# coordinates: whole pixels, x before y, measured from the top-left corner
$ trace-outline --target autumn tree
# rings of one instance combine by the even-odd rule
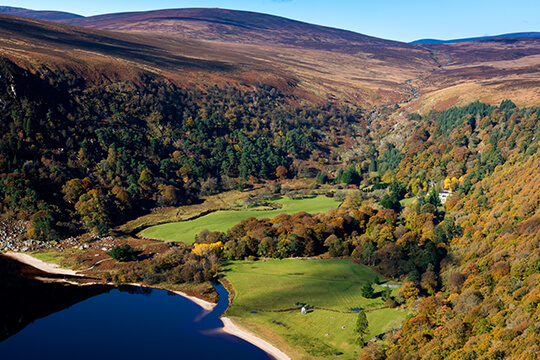
[[[398,298],[402,299],[402,302],[407,302],[407,303],[419,296],[419,291],[415,284],[414,283],[409,281],[410,282],[405,282],[401,288],[399,289],[397,294]]]
[[[282,180],[287,178],[288,174],[287,168],[285,166],[281,165],[277,167],[275,173],[277,178],[278,178]]]

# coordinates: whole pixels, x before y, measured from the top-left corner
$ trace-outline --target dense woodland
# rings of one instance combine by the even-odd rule
[[[111,82],[98,86],[87,86],[84,79],[66,70],[52,71],[44,67],[33,73],[22,69],[4,59],[0,65],[0,97],[2,101],[0,152],[0,193],[2,201],[0,212],[9,217],[31,218],[33,222],[31,237],[49,239],[78,230],[80,224],[93,233],[106,234],[111,225],[155,207],[193,203],[202,196],[244,186],[251,181],[311,175],[306,161],[330,161],[335,154],[330,149],[350,132],[358,132],[362,121],[361,111],[330,104],[322,106],[290,106],[292,99],[285,98],[274,88],[262,85],[246,89],[212,87],[204,90],[179,88],[164,79],[141,76],[138,82]]]
[[[401,279],[405,284],[389,305],[401,304],[416,314],[405,322],[401,330],[386,335],[386,343],[370,343],[359,356],[363,359],[443,359],[448,358],[469,359],[536,358],[540,342],[540,268],[538,208],[540,204],[538,137],[540,109],[519,109],[510,101],[503,101],[498,107],[475,103],[465,107],[430,113],[425,119],[419,118],[415,132],[401,149],[390,146],[378,154],[374,164],[367,159],[342,170],[337,182],[362,181],[366,168],[379,171],[381,178],[392,181],[384,192],[353,192],[339,209],[328,214],[311,215],[303,213],[279,216],[272,220],[245,220],[224,234],[202,232],[198,239],[198,244],[214,244],[204,248],[217,252],[225,259],[266,256],[278,257],[322,255],[349,256],[380,271],[386,277]],[[443,206],[435,194],[444,187],[454,190],[453,194]],[[405,196],[416,196],[416,201],[404,207],[398,202]],[[320,182],[332,181],[328,175],[318,175]]]
[[[153,259],[145,270],[135,266],[116,276],[126,281],[142,281],[146,283],[200,281],[216,277],[221,260],[321,255],[352,258],[379,271],[384,276],[405,282],[392,306],[401,305],[414,312],[399,331],[386,334],[384,343],[369,343],[360,354],[361,359],[470,359],[535,358],[540,350],[540,223],[539,219],[540,191],[538,140],[540,108],[517,108],[509,99],[496,106],[479,103],[438,112],[409,115],[410,131],[397,142],[386,142],[375,123],[366,123],[364,111],[338,104],[301,105],[268,86],[234,88],[183,89],[156,77],[141,77],[138,82],[111,82],[91,86],[73,73],[42,68],[32,73],[3,60],[0,65],[1,132],[0,147],[0,211],[4,217],[32,220],[28,236],[47,240],[83,229],[105,235],[111,225],[154,207],[187,204],[207,194],[248,186],[255,181],[298,177],[315,178],[317,184],[355,185],[340,208],[327,214],[281,215],[271,220],[248,218],[224,233],[202,231],[193,248],[177,247]],[[353,138],[359,151],[345,160],[341,155]],[[445,187],[454,193],[444,205],[437,195]],[[400,201],[415,198],[405,205]]]

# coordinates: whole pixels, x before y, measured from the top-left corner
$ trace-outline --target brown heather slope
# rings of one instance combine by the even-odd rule
[[[194,8],[172,9],[141,12],[129,12],[61,20],[64,23],[97,29],[160,34],[200,40],[208,40],[250,44],[267,44],[285,45],[325,50],[349,51],[354,52],[356,46],[372,47],[377,46],[395,47],[411,49],[415,47],[409,44],[376,38],[349,31],[310,24],[281,17],[253,12],[222,9]]]
[[[17,16],[36,19],[40,20],[55,21],[66,19],[70,19],[83,16],[67,12],[55,11],[39,11],[22,8],[5,6],[0,6],[0,13],[8,15]]]
[[[324,27],[264,14],[220,9],[171,9],[154,11],[112,14],[65,20],[70,23],[88,27],[128,32],[149,33],[234,44],[249,44],[258,46],[242,47],[241,51],[253,55],[262,50],[262,56],[294,74],[309,91],[323,97],[335,93],[340,99],[365,105],[381,105],[397,103],[414,97],[410,88],[404,85],[405,80],[411,80],[410,84],[419,88],[420,99],[409,104],[411,111],[441,109],[478,100],[494,103],[509,97],[519,105],[535,105],[540,103],[540,93],[536,90],[540,84],[539,68],[540,64],[540,40],[536,38],[506,38],[451,44],[427,45],[414,45],[380,39],[338,29]]]
[[[18,64],[30,69],[47,68],[59,68],[78,73],[88,81],[125,80],[136,80],[141,74],[148,72],[161,75],[181,85],[188,86],[206,86],[214,84],[235,83],[243,82],[248,83],[264,82],[291,91],[292,78],[276,67],[264,61],[243,55],[223,45],[177,38],[167,38],[149,34],[145,35],[103,31],[61,24],[4,15],[0,15],[0,54]]]
[[[333,51],[315,48],[278,45],[265,45],[196,40],[162,35],[106,31],[0,15],[0,53],[17,63],[36,68],[43,65],[66,67],[77,72],[85,72],[85,77],[92,79],[101,74],[113,78],[123,77],[136,78],[142,72],[149,71],[163,76],[183,86],[201,86],[231,84],[253,84],[261,82],[275,86],[285,94],[294,95],[297,100],[320,101],[335,99],[362,106],[393,103],[411,98],[410,90],[402,84],[407,80],[429,75],[434,63],[425,49],[393,42],[385,42],[392,46],[378,46],[377,54],[362,51],[362,46],[356,46],[354,51]]]
[[[408,44],[380,39],[342,30],[313,25],[274,16],[247,12],[217,9],[177,9],[146,12],[113,14],[62,20],[94,29],[5,17],[0,18],[1,52],[19,63],[23,58],[32,63],[42,63],[45,57],[49,63],[86,71],[88,79],[103,74],[110,78],[121,76],[134,78],[147,71],[159,74],[182,86],[269,83],[298,101],[339,101],[366,108],[399,103],[410,111],[426,112],[433,109],[441,109],[478,100],[495,104],[508,97],[521,107],[540,104],[540,39],[524,38],[510,38],[454,44],[426,45]],[[96,28],[112,30],[116,31],[101,31]]]
[[[421,90],[423,100],[415,106],[425,111],[433,109],[441,110],[454,105],[463,105],[477,100],[492,104],[497,104],[504,99],[510,99],[521,106],[534,106],[540,104],[540,38],[505,38],[452,44],[429,45],[425,48],[429,48],[442,66],[424,79],[423,86]]]

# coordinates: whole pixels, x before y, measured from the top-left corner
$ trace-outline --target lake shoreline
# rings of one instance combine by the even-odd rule
[[[168,290],[169,291],[185,298],[195,303],[201,307],[206,311],[212,311],[215,307],[217,304],[204,300],[194,296],[192,296],[180,291],[176,291]]]
[[[234,323],[230,318],[226,317],[220,317],[224,325],[222,331],[240,338],[252,344],[261,349],[273,357],[278,360],[291,360],[291,358],[286,354],[273,345],[252,333]]]
[[[278,360],[291,360],[291,358],[271,344],[237,325],[230,319],[226,317],[221,318],[224,325],[222,331],[242,339],[252,344]],[[57,265],[52,263],[48,263],[33,257],[27,254],[14,252],[6,252],[1,254],[14,260],[34,267],[48,273],[58,275],[75,276],[84,278],[84,275],[80,274],[73,270],[63,269]],[[174,291],[168,290],[193,302],[205,310],[209,312],[215,308],[216,304],[187,294],[180,291]],[[147,287],[141,284],[132,283],[132,286]]]
[[[84,275],[80,274],[73,270],[68,269],[64,269],[57,265],[58,264],[48,263],[33,257],[30,255],[24,253],[14,252],[9,251],[1,254],[12,259],[31,266],[50,274],[71,276],[84,277]]]

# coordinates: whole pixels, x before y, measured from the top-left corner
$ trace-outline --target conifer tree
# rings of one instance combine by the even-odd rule
[[[356,325],[354,329],[354,333],[358,334],[358,337],[356,341],[357,344],[362,347],[365,345],[364,335],[367,335],[369,331],[369,324],[366,315],[364,311],[360,311],[357,320]]]

